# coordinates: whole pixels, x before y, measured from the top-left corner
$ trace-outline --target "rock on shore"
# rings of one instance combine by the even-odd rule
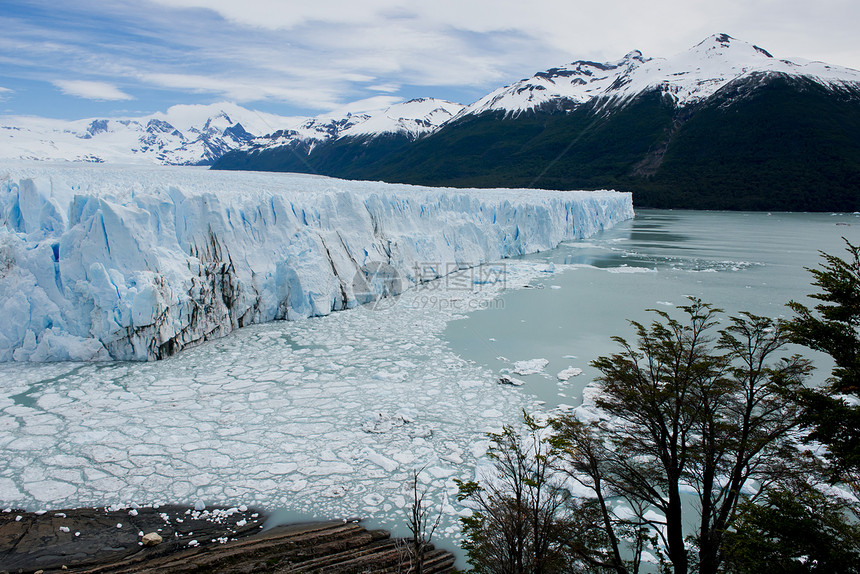
[[[0,513],[0,572],[84,572],[91,573],[276,572],[395,572],[407,570],[408,554],[404,539],[391,539],[386,531],[369,531],[356,522],[333,521],[276,527],[264,530],[265,514],[245,507],[198,510],[182,506],[163,506],[158,508],[114,509],[79,509],[32,513],[7,509]],[[430,573],[452,572],[455,557],[445,551],[432,549],[427,556],[424,571]],[[146,546],[143,539],[156,540],[160,536],[161,542]]]

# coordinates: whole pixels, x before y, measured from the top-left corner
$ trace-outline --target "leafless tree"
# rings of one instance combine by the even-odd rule
[[[407,550],[410,567],[405,571],[415,574],[423,574],[424,563],[426,552],[432,548],[431,540],[442,518],[442,506],[434,513],[428,500],[428,489],[421,488],[419,478],[425,467],[412,470],[410,489],[412,502],[409,508],[407,520],[412,539],[408,542]]]

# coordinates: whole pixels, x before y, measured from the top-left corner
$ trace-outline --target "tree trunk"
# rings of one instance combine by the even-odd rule
[[[687,574],[688,570],[688,556],[684,543],[681,500],[677,480],[669,480],[668,504],[666,514],[666,519],[667,523],[666,534],[669,558],[672,563],[675,574]]]

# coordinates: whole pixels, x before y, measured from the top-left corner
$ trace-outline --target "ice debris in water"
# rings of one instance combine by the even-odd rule
[[[547,359],[539,358],[537,359],[526,360],[520,361],[516,361],[513,366],[512,372],[519,375],[525,376],[542,373],[549,362]]]
[[[252,326],[160,362],[0,364],[0,379],[8,381],[0,391],[0,494],[6,506],[17,508],[107,506],[117,510],[172,502],[213,506],[279,508],[326,518],[373,515],[392,526],[400,526],[402,502],[413,469],[426,468],[421,477],[435,502],[457,494],[453,478],[473,478],[476,459],[486,452],[485,432],[519,418],[523,408],[531,408],[534,398],[519,388],[499,384],[496,372],[455,355],[442,340],[447,325],[476,306],[432,308],[416,304],[425,293],[412,289],[391,309],[358,308],[317,318]],[[529,261],[510,261],[505,284],[488,285],[477,291],[448,293],[475,302],[486,301],[532,280],[541,272]],[[443,528],[456,524],[459,506],[445,516]],[[388,380],[374,378],[372,374],[385,371],[399,376]],[[349,353],[331,356],[329,350],[348,347]]]
[[[568,367],[557,374],[558,381],[566,381],[571,378],[579,375],[583,373],[582,369],[577,368],[573,367]]]

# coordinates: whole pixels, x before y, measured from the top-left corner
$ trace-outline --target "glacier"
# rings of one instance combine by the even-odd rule
[[[0,168],[0,361],[157,360],[249,324],[322,315],[372,302],[457,270],[518,255],[551,249],[562,241],[586,237],[633,216],[631,194],[609,191],[587,192],[440,189],[373,182],[345,181],[310,175],[215,172],[185,167],[12,163]]]

